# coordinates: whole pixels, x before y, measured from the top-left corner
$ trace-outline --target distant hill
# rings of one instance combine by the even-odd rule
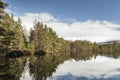
[[[101,42],[97,44],[111,44],[116,43],[120,43],[120,40],[111,40],[113,41]]]

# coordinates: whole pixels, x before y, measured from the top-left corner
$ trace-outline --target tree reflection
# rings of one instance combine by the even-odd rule
[[[69,55],[67,55],[63,57],[62,54],[58,54],[52,55],[53,54],[48,54],[44,56],[38,56],[35,58],[31,57],[30,60],[30,74],[34,76],[34,78],[33,76],[34,80],[46,80],[46,78],[52,76],[52,75],[56,70],[58,65],[59,65],[65,61],[66,60],[67,60]]]
[[[82,51],[78,53],[59,53],[51,54],[47,54],[43,56],[30,56],[29,60],[26,58],[28,57],[15,58],[11,59],[13,58],[6,58],[2,56],[0,58],[0,80],[20,80],[23,75],[24,77],[24,69],[26,62],[29,61],[29,67],[28,65],[30,76],[32,76],[32,80],[45,80],[49,77],[53,75],[52,74],[56,72],[56,70],[59,65],[64,63],[64,61],[71,59],[73,59],[77,61],[81,60],[85,60],[84,61],[92,59],[94,56],[94,59],[97,55],[101,55],[117,58],[119,57],[119,53],[118,52],[110,53],[98,53],[100,54],[90,51]]]
[[[21,76],[21,74],[23,71],[26,59],[25,57],[20,58],[12,59],[1,57],[0,58],[0,80],[19,80]]]
[[[77,61],[84,60],[84,61],[89,60],[97,55],[93,54],[93,52],[89,52],[81,51],[83,52],[75,53],[71,53],[71,58]]]
[[[95,53],[91,52],[87,52],[83,51],[82,52],[76,53],[64,53],[52,54],[48,54],[44,56],[38,56],[34,57],[34,56],[30,58],[29,62],[30,61],[29,65],[30,69],[30,75],[33,76],[33,80],[46,80],[48,76],[49,77],[53,75],[52,74],[56,72],[57,66],[58,66],[63,63],[65,63],[63,62],[69,59],[73,59],[77,61],[82,60],[87,61],[85,60],[89,60],[93,58],[96,58],[97,55],[102,55],[100,54]],[[111,57],[119,56],[115,54],[113,54],[115,55],[111,55]],[[107,54],[103,54],[105,55],[109,56]]]

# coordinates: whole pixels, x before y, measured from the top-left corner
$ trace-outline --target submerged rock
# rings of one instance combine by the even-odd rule
[[[37,51],[35,51],[35,55],[41,56],[46,54],[47,53],[41,50]]]
[[[23,50],[23,52],[25,56],[32,55],[32,54],[33,53],[28,50]]]
[[[6,57],[11,58],[16,58],[21,57],[25,54],[21,51],[19,50],[12,50],[14,51],[10,51],[10,52],[6,54]]]

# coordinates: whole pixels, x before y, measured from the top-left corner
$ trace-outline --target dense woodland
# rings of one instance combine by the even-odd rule
[[[58,37],[58,36],[54,30],[43,23],[41,22],[36,21],[32,24],[34,24],[33,29],[32,27],[29,34],[29,36],[26,35],[26,31],[22,25],[21,23],[22,23],[21,19],[19,17],[17,21],[14,20],[14,15],[9,15],[9,14],[5,12],[5,8],[9,5],[1,0],[0,1],[0,54],[3,54],[4,51],[8,51],[8,52],[13,50],[30,51],[33,55],[35,51],[39,51],[41,50],[47,52],[45,53],[57,54],[61,53],[65,54],[69,53],[74,57],[76,56],[83,57],[94,53],[95,55],[99,53],[102,55],[102,54],[106,54],[114,55],[116,58],[119,54],[120,50],[120,44],[116,43],[110,44],[105,44],[101,45],[94,42],[93,44],[92,42],[85,40],[80,40],[72,41],[66,40],[63,38]]]

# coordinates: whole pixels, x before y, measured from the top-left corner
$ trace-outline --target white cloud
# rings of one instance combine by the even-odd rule
[[[26,13],[22,16],[19,16],[21,18],[22,20],[22,25],[26,27],[28,31],[29,30],[30,30],[31,27],[33,27],[33,24],[35,20],[46,23],[47,21],[47,23],[57,21],[53,16],[47,13]],[[14,17],[16,21],[18,17],[18,16],[16,16]]]
[[[27,13],[22,16],[20,16],[23,22],[22,25],[25,25],[28,30],[33,26],[34,19],[35,20],[37,20],[46,24],[50,27],[54,29],[57,32],[58,36],[63,37],[66,39],[70,39],[73,40],[77,39],[84,40],[86,39],[87,40],[99,42],[111,40],[120,39],[120,31],[117,30],[117,28],[120,28],[120,25],[119,24],[115,24],[111,22],[107,21],[103,21],[95,20],[97,21],[92,20],[88,20],[83,22],[77,21],[74,19],[69,18],[65,20],[68,20],[68,22],[73,22],[71,23],[67,23],[66,21],[64,22],[60,22],[63,21],[56,18],[52,15],[48,13]]]

